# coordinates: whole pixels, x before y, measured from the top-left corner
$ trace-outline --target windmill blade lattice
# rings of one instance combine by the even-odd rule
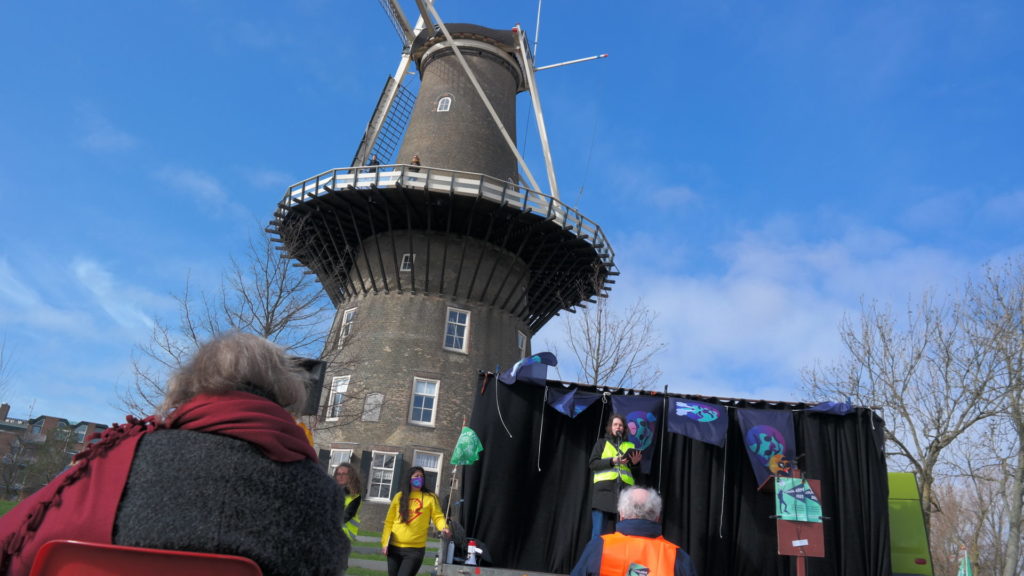
[[[380,163],[389,164],[393,162],[395,153],[403,137],[411,115],[416,96],[413,92],[389,76],[386,82],[373,114],[353,159],[352,166],[363,164],[365,160],[375,154]],[[379,130],[374,131],[374,126],[380,126]],[[389,98],[393,91],[394,97]]]

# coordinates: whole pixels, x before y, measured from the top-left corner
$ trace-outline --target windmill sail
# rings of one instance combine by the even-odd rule
[[[375,153],[379,162],[393,163],[395,151],[403,136],[410,117],[415,99],[414,93],[402,86],[411,65],[410,48],[415,37],[424,27],[423,17],[418,18],[414,29],[410,26],[397,0],[379,0],[403,43],[402,55],[394,75],[388,78],[352,163],[353,166],[363,165]]]
[[[363,164],[365,160],[375,154],[380,162],[387,164],[392,163],[396,151],[403,138],[415,101],[415,94],[397,82],[394,78],[389,76],[386,82],[373,114],[351,164],[357,166]]]

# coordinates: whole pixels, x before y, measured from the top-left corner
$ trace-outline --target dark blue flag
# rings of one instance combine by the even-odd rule
[[[521,359],[511,369],[504,371],[498,376],[498,380],[506,384],[512,384],[517,381],[521,381],[543,385],[547,379],[547,366],[557,366],[557,360],[554,354],[547,352],[542,352],[535,355]]]
[[[636,449],[642,451],[641,470],[645,474],[650,472],[658,430],[661,422],[663,407],[663,401],[660,397],[644,396],[612,396],[612,406],[614,412],[623,415],[626,421],[626,435],[628,440],[633,443]]]
[[[700,402],[687,399],[669,399],[667,419],[668,431],[689,437],[699,441],[716,445],[721,447],[725,444],[728,427],[728,417],[726,408],[720,405]]]
[[[548,389],[547,403],[558,412],[574,418],[601,397],[600,393],[585,392],[574,389],[568,391],[552,389]]]
[[[807,409],[808,411],[838,415],[845,415],[853,412],[854,408],[849,402],[838,402],[828,401],[826,402],[822,402],[812,407]]]
[[[744,443],[759,486],[771,475],[790,476],[795,468],[796,448],[792,412],[787,410],[738,409],[738,418],[744,437]]]

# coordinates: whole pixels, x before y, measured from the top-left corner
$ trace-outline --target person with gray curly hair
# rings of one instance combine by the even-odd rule
[[[27,575],[37,551],[47,540],[66,539],[128,546],[238,555],[253,559],[266,575],[335,575],[350,543],[341,530],[344,500],[340,487],[319,467],[316,452],[291,412],[305,405],[307,373],[277,345],[255,335],[231,331],[204,344],[168,381],[165,399],[157,415],[143,419],[127,416],[126,423],[113,425],[92,441],[68,470],[0,519],[0,574]]]
[[[239,332],[232,332],[212,340],[198,349],[189,362],[177,370],[169,379],[160,412],[165,415],[200,394],[218,395],[236,391],[247,392],[267,398],[291,412],[296,412],[305,404],[307,393],[305,386],[307,372],[278,346],[256,335]]]
[[[678,576],[696,576],[696,571],[688,554],[684,550],[662,537],[661,523],[662,499],[655,490],[645,487],[630,487],[620,493],[618,501],[619,520],[614,533],[593,538],[587,545],[569,576]]]

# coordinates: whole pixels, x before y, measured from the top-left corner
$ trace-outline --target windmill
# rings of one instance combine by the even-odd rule
[[[459,435],[462,419],[469,414],[482,371],[510,365],[530,353],[530,338],[555,315],[605,296],[617,276],[613,252],[600,226],[559,200],[534,74],[536,70],[522,29],[494,29],[467,23],[446,24],[428,0],[417,0],[418,22],[411,27],[396,0],[381,0],[403,42],[402,55],[395,75],[389,78],[360,142],[352,166],[325,171],[288,188],[268,228],[286,255],[315,275],[338,310],[322,356],[329,364],[321,411],[313,425],[316,443],[335,465],[350,458],[360,467],[368,486],[364,522],[383,516],[389,496],[399,489],[403,468],[418,464],[435,476]],[[515,145],[516,96],[528,92],[538,121],[550,192],[542,192]],[[415,99],[402,82],[414,65],[421,78]],[[385,162],[370,166],[367,160],[375,154]]]
[[[352,165],[365,165],[371,157],[382,158],[389,160],[393,158],[396,144],[404,134],[415,95],[403,85],[413,63],[412,52],[416,39],[423,31],[426,23],[444,35],[447,41],[452,42],[451,33],[434,8],[432,0],[418,0],[419,16],[414,27],[410,27],[400,4],[395,0],[379,0],[403,44],[402,54],[394,75],[388,77],[376,107],[353,159]],[[516,32],[515,53],[536,115],[551,196],[557,199],[559,195],[549,144],[535,77],[537,71],[608,57],[603,54],[540,67],[536,67],[524,33],[518,25],[514,28]],[[505,141],[514,152],[519,163],[524,169],[528,180],[533,189],[540,190],[515,144],[509,136],[500,119],[487,102],[492,118],[502,131]],[[476,82],[472,71],[462,58],[456,44],[455,51],[468,78]],[[475,86],[479,95],[486,101],[486,94],[479,86]]]

